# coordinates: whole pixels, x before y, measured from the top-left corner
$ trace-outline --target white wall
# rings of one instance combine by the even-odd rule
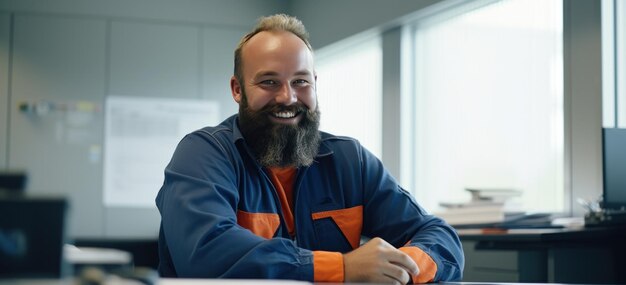
[[[407,16],[419,10],[442,1],[438,0],[421,0],[417,1],[413,0],[387,0],[383,1],[375,0],[292,0],[290,3],[290,9],[291,13],[299,18],[306,26],[311,38],[311,42],[314,48],[319,48],[372,28],[382,26],[383,30],[387,28],[393,28],[393,24],[399,22],[399,18]]]
[[[170,22],[199,23],[220,26],[237,26],[247,30],[253,25],[259,16],[285,11],[287,0],[270,1],[266,0],[242,0],[232,1],[210,0],[109,0],[105,1],[95,0],[22,0],[16,1],[0,0],[0,11],[54,14],[59,15],[80,15],[88,17],[107,17],[119,19],[124,18],[165,21]]]
[[[237,106],[230,95],[229,79],[232,74],[232,53],[240,37],[251,28],[260,16],[284,11],[286,1],[254,0],[222,1],[194,0],[114,0],[109,1],[33,0],[29,1],[0,1],[0,71],[0,168],[28,170],[29,175],[28,194],[64,195],[70,199],[69,237],[157,237],[160,218],[155,208],[105,207],[102,202],[104,114],[102,110],[106,96],[114,95],[157,97],[202,98],[220,103],[220,117],[225,118],[237,112]],[[86,102],[100,108],[100,111],[84,113],[54,110],[40,117],[18,111],[19,103],[39,100],[61,104],[65,103]]]
[[[9,76],[9,52],[10,26],[10,15],[7,13],[0,13],[0,106],[8,106],[8,96],[9,86],[8,82]],[[0,107],[0,169],[6,167],[7,155],[7,142],[8,120],[8,109],[4,107]]]

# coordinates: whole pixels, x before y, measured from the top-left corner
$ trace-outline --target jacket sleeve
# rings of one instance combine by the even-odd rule
[[[239,197],[236,171],[244,171],[237,167],[230,156],[239,154],[229,153],[217,140],[207,133],[194,133],[185,137],[179,144],[165,171],[165,180],[156,200],[162,218],[160,240],[169,255],[170,272],[177,277],[198,278],[260,278],[313,280],[313,252],[297,247],[291,240],[280,238],[265,239],[256,235],[237,224],[237,208]]]
[[[425,283],[443,281],[461,280],[464,263],[464,255],[459,238],[455,230],[441,219],[429,214],[417,204],[411,195],[407,193],[387,171],[376,157],[364,148],[360,147],[360,157],[364,190],[364,213],[363,234],[369,237],[380,237],[409,255],[417,264],[420,269],[420,273],[412,278],[414,283]]]

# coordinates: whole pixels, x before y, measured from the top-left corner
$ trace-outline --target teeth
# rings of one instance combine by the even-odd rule
[[[290,118],[295,117],[295,112],[283,111],[284,112],[280,112],[274,113],[274,116],[280,118]]]

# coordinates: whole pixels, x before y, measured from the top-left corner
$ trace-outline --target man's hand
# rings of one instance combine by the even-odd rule
[[[391,245],[381,238],[375,238],[349,253],[343,255],[344,263],[344,274],[345,282],[370,282],[400,284],[406,284],[411,280],[411,276],[419,274],[419,269],[415,262],[406,254]]]

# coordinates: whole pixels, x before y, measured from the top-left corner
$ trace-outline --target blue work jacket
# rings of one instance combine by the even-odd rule
[[[257,163],[238,127],[238,116],[234,115],[215,127],[206,127],[185,136],[177,147],[171,161],[166,167],[164,183],[155,200],[162,218],[159,237],[160,275],[166,277],[221,278],[263,278],[317,281],[344,281],[322,276],[323,267],[328,267],[328,258],[316,258],[316,253],[346,253],[356,248],[363,237],[379,237],[398,248],[413,250],[411,257],[415,259],[423,274],[430,274],[427,279],[412,279],[419,282],[428,282],[446,280],[460,280],[464,264],[462,248],[455,230],[440,219],[425,212],[388,172],[379,160],[354,139],[321,132],[322,138],[318,153],[312,166],[298,168],[294,188],[293,209],[295,237],[289,235],[276,191],[264,168]],[[336,270],[344,270],[340,259],[340,266]]]

